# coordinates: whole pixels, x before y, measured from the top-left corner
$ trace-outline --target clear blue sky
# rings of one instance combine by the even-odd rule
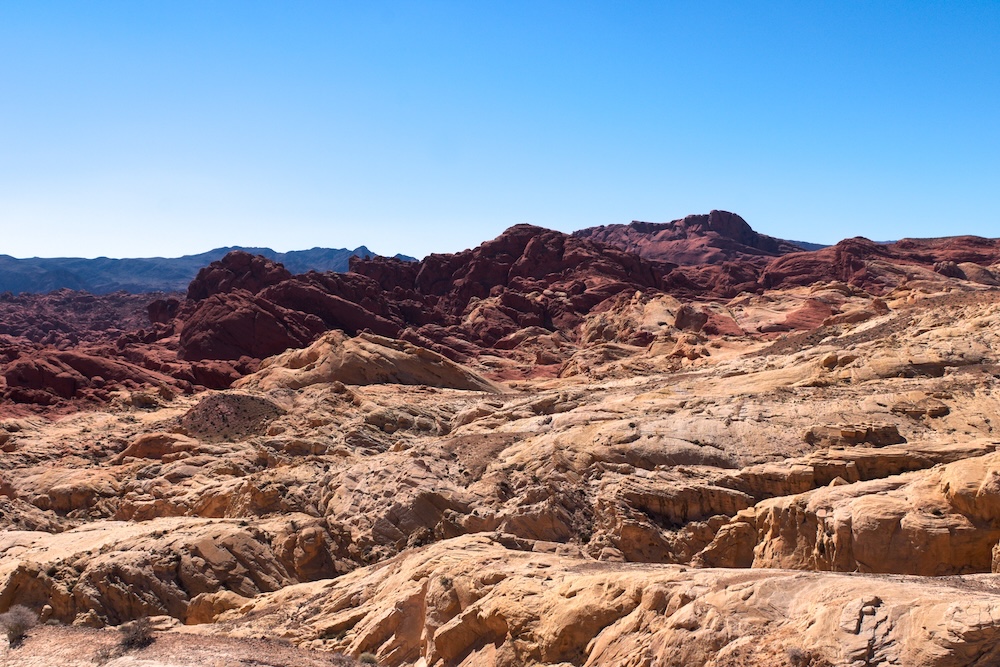
[[[220,1],[94,2],[0,2],[0,252],[17,256],[174,256],[226,245],[270,246],[278,250],[366,245],[379,252],[418,255],[461,250],[523,222],[564,230],[635,220],[664,221],[717,208],[740,212],[757,230],[780,237],[829,243],[854,234],[876,239],[959,234],[1000,235],[1000,2],[967,0],[959,2],[543,2]]]

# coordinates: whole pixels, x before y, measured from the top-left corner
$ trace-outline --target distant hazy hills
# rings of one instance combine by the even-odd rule
[[[229,247],[214,249],[204,253],[174,258],[85,259],[81,258],[37,258],[19,259],[6,255],[0,255],[0,292],[20,292],[44,293],[63,288],[86,291],[96,295],[123,290],[133,293],[160,291],[184,291],[199,269],[235,250],[242,250],[261,255],[282,263],[292,273],[303,273],[310,270],[343,272],[348,270],[349,257],[356,256],[368,258],[376,254],[362,246],[352,250],[321,248],[280,253],[268,248],[251,248]],[[404,255],[395,255],[399,259],[416,261]]]

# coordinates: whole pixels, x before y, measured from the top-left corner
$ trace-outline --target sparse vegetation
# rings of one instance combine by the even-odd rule
[[[331,657],[331,664],[335,667],[356,667],[359,663],[349,656],[339,653],[334,653]]]
[[[119,655],[119,649],[117,645],[109,645],[102,647],[95,652],[93,659],[94,663],[98,665],[103,665]]]
[[[365,652],[359,656],[359,660],[360,664],[365,665],[377,665],[378,661],[375,655],[369,652]]]
[[[807,667],[812,664],[812,655],[810,651],[804,650],[798,647],[790,647],[787,651],[790,664],[794,667]]]
[[[155,639],[153,635],[153,631],[152,626],[148,617],[143,617],[120,627],[121,637],[119,642],[119,646],[123,652],[141,649],[152,644]]]
[[[101,648],[93,655],[93,661],[98,665],[102,665],[130,651],[137,650],[147,647],[155,641],[151,622],[148,617],[142,617],[119,627],[120,638],[117,644],[108,645]]]
[[[38,623],[38,616],[28,608],[22,605],[14,605],[6,612],[0,614],[0,625],[6,633],[7,639],[11,648],[15,648],[21,644],[27,635],[28,631]]]

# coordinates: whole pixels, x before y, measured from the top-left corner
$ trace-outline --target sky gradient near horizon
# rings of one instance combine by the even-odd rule
[[[0,253],[16,256],[177,256],[232,245],[294,249],[366,245],[376,252],[420,256],[472,247],[514,224],[529,223],[566,231],[636,219],[660,222],[721,208],[739,213],[760,233],[825,244],[859,234],[876,240],[961,234],[1000,237],[1000,2],[960,2],[484,2],[283,2],[174,0],[170,2],[0,2]]]

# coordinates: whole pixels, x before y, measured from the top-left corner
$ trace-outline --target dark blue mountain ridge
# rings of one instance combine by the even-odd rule
[[[20,259],[7,255],[0,255],[0,292],[25,293],[45,293],[65,288],[99,294],[123,291],[134,293],[184,291],[201,268],[235,250],[242,250],[280,262],[293,274],[304,273],[310,270],[344,272],[348,270],[349,259],[353,256],[369,258],[376,254],[364,246],[353,249],[314,248],[299,251],[277,252],[269,248],[242,247],[234,246],[213,249],[203,253],[173,258],[154,257],[150,258],[30,258]],[[411,257],[396,254],[396,258],[406,261],[417,261]]]

